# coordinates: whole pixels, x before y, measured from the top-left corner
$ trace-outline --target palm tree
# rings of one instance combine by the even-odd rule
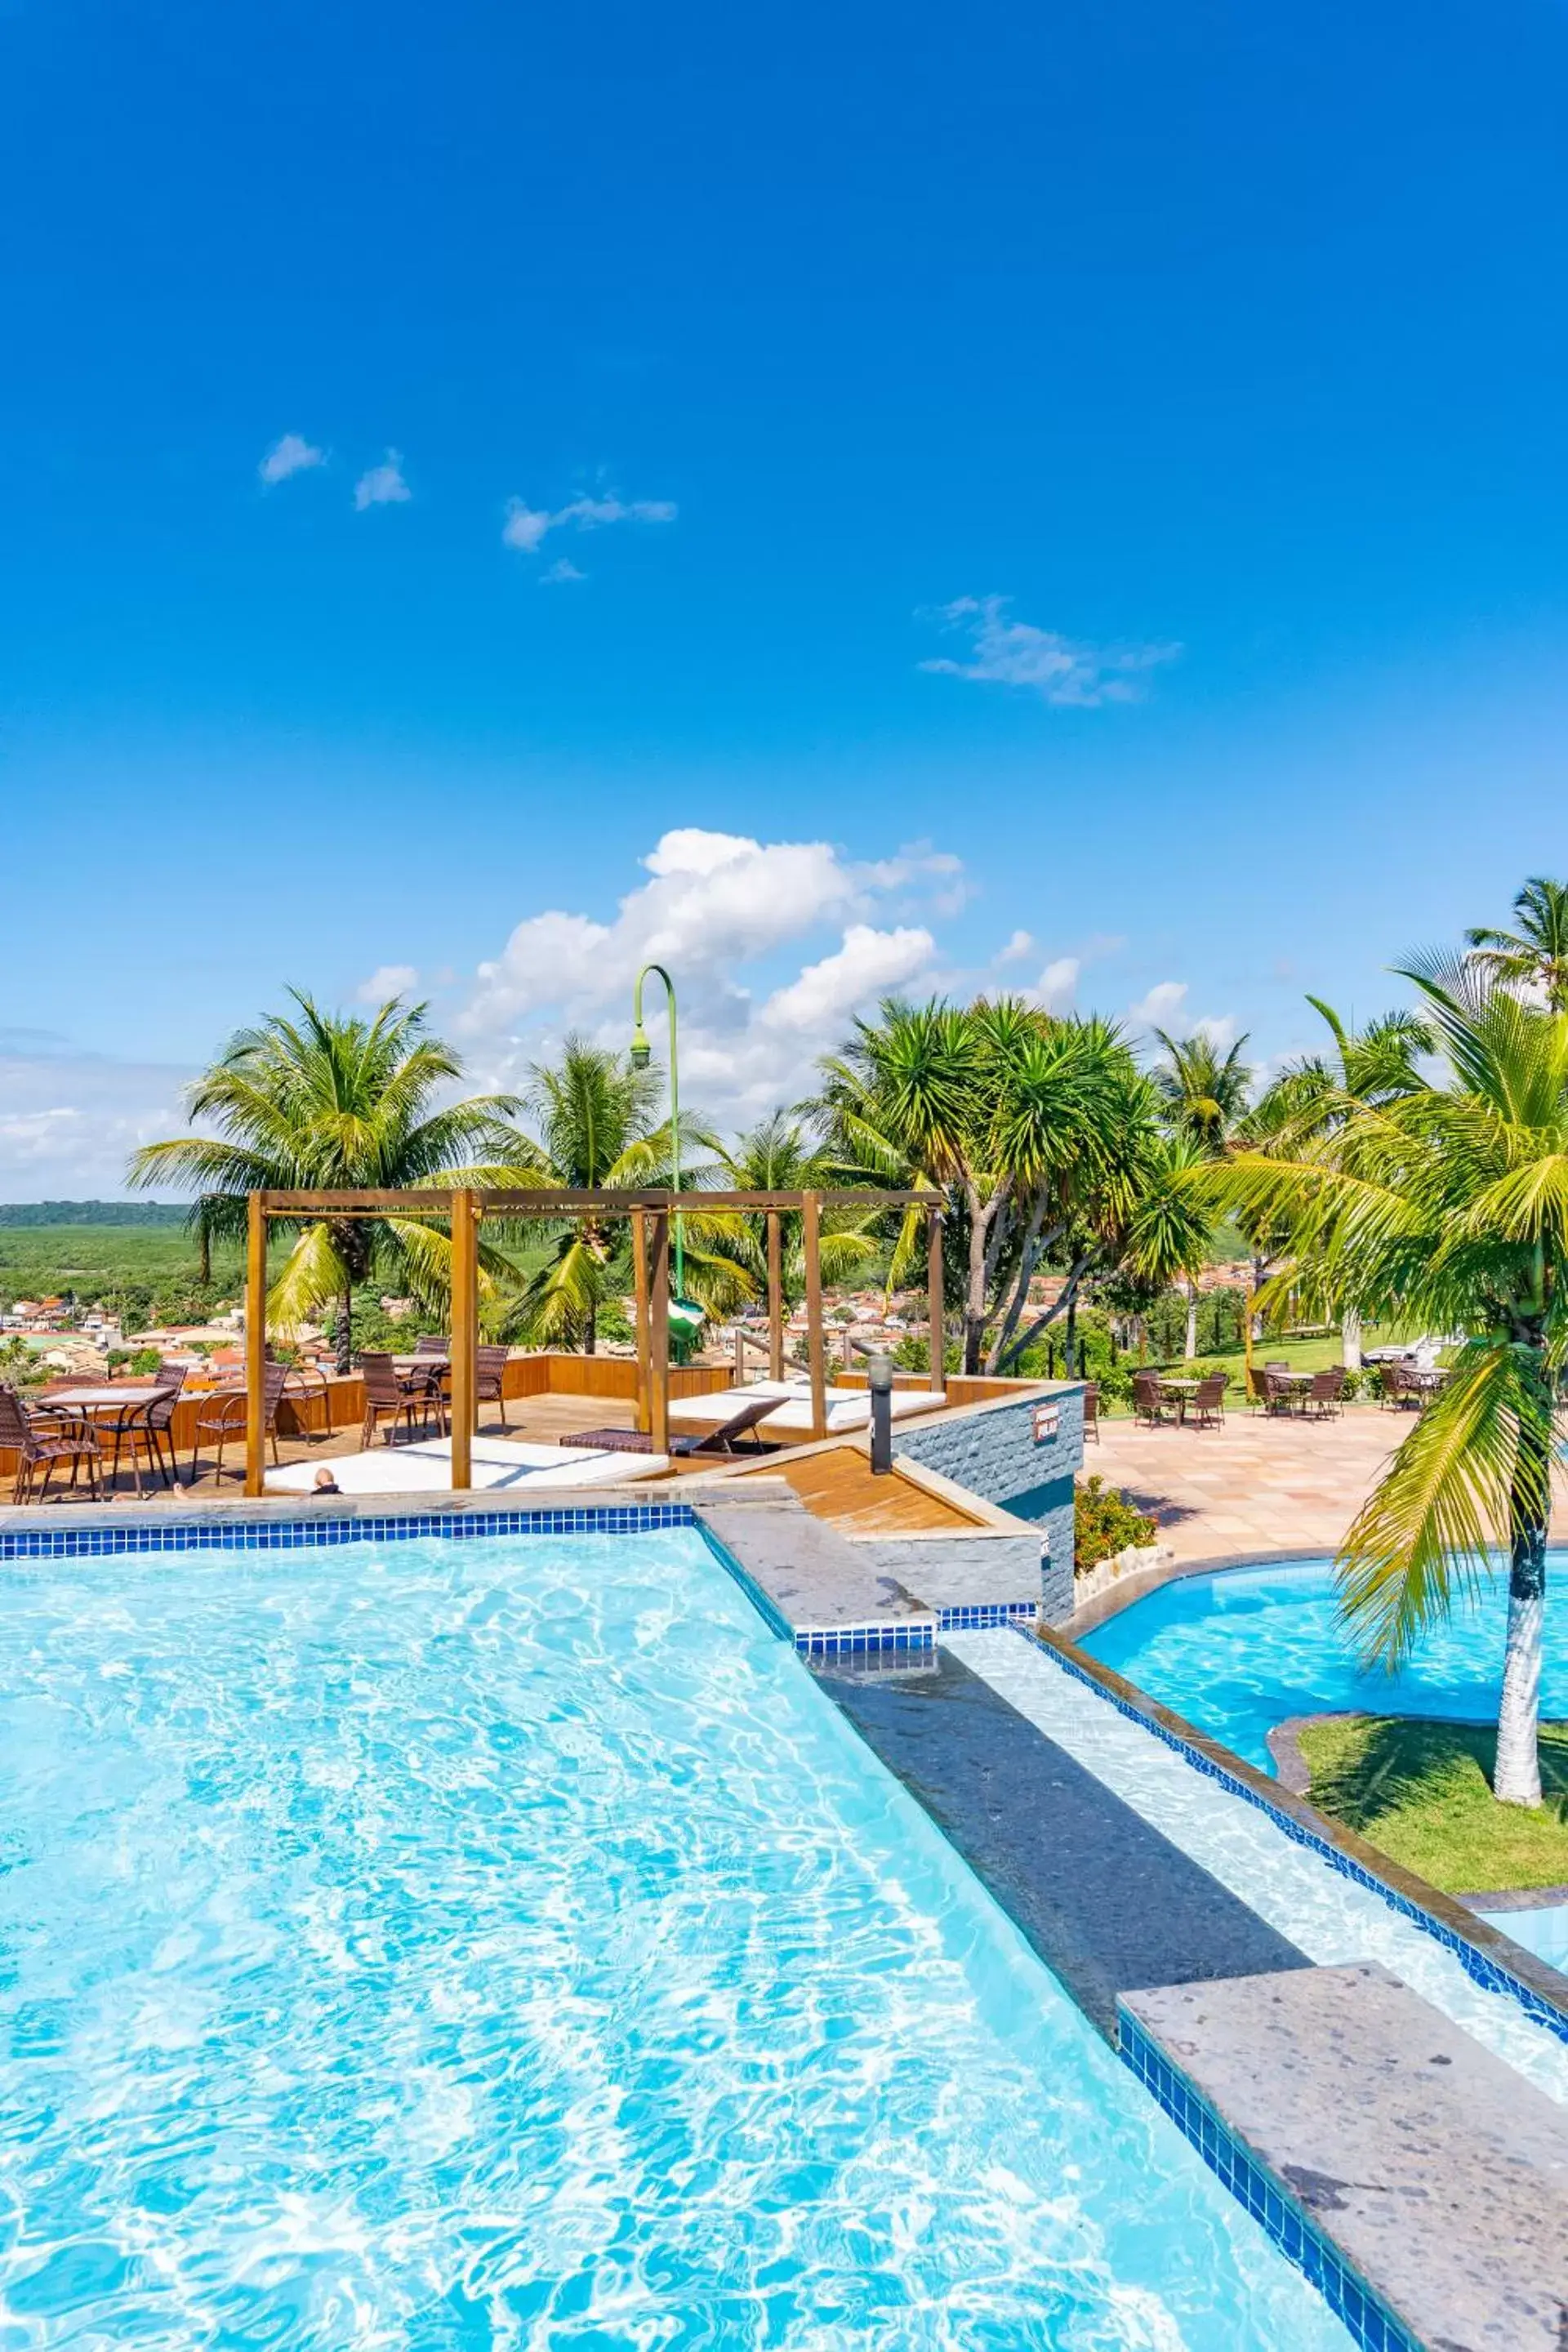
[[[1539,876],[1528,879],[1512,902],[1519,927],[1514,931],[1480,926],[1465,934],[1473,961],[1504,982],[1535,988],[1543,992],[1546,1005],[1554,1012],[1568,1010],[1568,885]]]
[[[796,1117],[781,1108],[727,1146],[718,1146],[718,1162],[727,1188],[744,1192],[799,1192],[831,1188],[839,1174],[834,1160]],[[825,1285],[845,1284],[875,1269],[883,1255],[874,1216],[830,1207],[821,1216],[818,1262]],[[728,1217],[714,1213],[700,1230],[700,1242],[709,1234],[724,1244],[726,1257],[711,1256],[715,1288],[722,1294],[718,1276],[722,1265],[738,1268],[746,1286],[722,1304],[731,1307],[765,1293],[767,1281],[767,1214],[743,1213]],[[799,1302],[806,1287],[802,1219],[797,1212],[781,1213],[781,1276],[785,1307]]]
[[[438,1094],[460,1079],[463,1066],[452,1048],[426,1033],[424,1007],[391,999],[370,1019],[324,1013],[308,995],[290,990],[298,1015],[274,1015],[235,1034],[219,1058],[186,1093],[189,1114],[218,1129],[145,1146],[132,1156],[127,1181],[139,1189],[168,1182],[201,1188],[192,1220],[205,1249],[214,1238],[240,1242],[247,1230],[247,1195],[256,1190],[360,1190],[503,1184],[519,1181],[511,1097],[485,1095],[437,1108]],[[300,1219],[292,1247],[268,1296],[268,1321],[289,1326],[337,1302],[337,1369],[351,1369],[353,1295],[376,1266],[384,1266],[401,1289],[434,1307],[450,1297],[450,1238],[426,1219],[416,1217]]]
[[[1342,1609],[1372,1661],[1398,1664],[1424,1628],[1478,1586],[1499,1545],[1508,1548],[1508,1621],[1493,1787],[1500,1801],[1539,1803],[1538,1697],[1557,1392],[1568,1348],[1568,1013],[1529,1003],[1489,966],[1426,958],[1407,968],[1425,999],[1447,1067],[1444,1077],[1376,1104],[1347,1097],[1331,1122],[1247,1149],[1198,1178],[1209,1199],[1288,1233],[1299,1272],[1326,1302],[1406,1325],[1463,1335],[1449,1379],[1411,1430],[1341,1545],[1337,1564]]]
[[[825,1086],[816,1106],[831,1156],[844,1172],[864,1180],[937,1188],[955,1194],[966,1240],[963,1369],[973,1373],[1016,1358],[1058,1310],[1070,1314],[1093,1250],[1076,1254],[1063,1297],[1040,1323],[1019,1334],[1034,1268],[1076,1233],[1098,1232],[1112,1213],[1131,1206],[1133,1160],[1152,1098],[1117,1030],[1096,1020],[1059,1020],[1015,997],[956,1007],[938,1000],[920,1008],[887,999],[875,1024],[862,1021],[841,1053],[822,1062]],[[895,1244],[891,1278],[897,1280],[918,1242],[919,1220],[911,1213]]]
[[[1223,1055],[1211,1034],[1202,1030],[1184,1041],[1157,1027],[1153,1033],[1163,1050],[1163,1060],[1156,1066],[1152,1076],[1167,1108],[1167,1116],[1175,1133],[1188,1140],[1198,1153],[1213,1156],[1222,1150],[1229,1134],[1247,1108],[1252,1076],[1241,1055],[1247,1035],[1239,1036]],[[1197,1355],[1198,1276],[1207,1256],[1208,1236],[1205,1233],[1194,1258],[1180,1268],[1188,1290],[1184,1356],[1189,1362]]]
[[[656,1117],[665,1083],[658,1068],[637,1069],[627,1058],[573,1034],[566,1038],[557,1066],[532,1065],[526,1103],[538,1139],[525,1142],[529,1184],[568,1190],[623,1190],[668,1186],[672,1171],[670,1128]],[[548,1240],[546,1255],[522,1285],[507,1318],[507,1328],[532,1341],[563,1342],[595,1353],[599,1314],[624,1296],[629,1282],[625,1220],[584,1216],[562,1224]],[[680,1212],[687,1288],[710,1312],[752,1293],[749,1273],[728,1255],[720,1239],[721,1219]],[[680,1140],[684,1179],[696,1192],[712,1171],[693,1158],[694,1148],[713,1148],[714,1139],[689,1115],[682,1115]]]
[[[656,1117],[664,1081],[658,1070],[635,1068],[627,1058],[572,1034],[565,1040],[558,1066],[531,1065],[526,1104],[538,1137],[530,1143],[530,1183],[563,1190],[628,1189],[668,1181],[668,1141]],[[623,1222],[587,1217],[566,1221],[549,1237],[546,1255],[517,1295],[507,1326],[535,1341],[580,1343],[585,1354],[595,1352],[598,1313],[626,1290]]]
[[[1431,1023],[1405,1008],[1380,1015],[1358,1030],[1321,999],[1309,994],[1307,1000],[1331,1031],[1331,1052],[1301,1055],[1286,1062],[1246,1123],[1254,1139],[1290,1137],[1299,1141],[1333,1127],[1355,1106],[1379,1107],[1420,1090],[1426,1085],[1419,1067],[1421,1058],[1435,1054],[1438,1042]],[[1354,1307],[1346,1307],[1342,1318],[1342,1356],[1347,1369],[1359,1370],[1362,1363],[1362,1318]],[[1254,1288],[1264,1279],[1268,1252],[1254,1261]]]

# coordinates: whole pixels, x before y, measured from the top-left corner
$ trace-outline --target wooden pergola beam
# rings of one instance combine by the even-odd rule
[[[479,1216],[509,1219],[632,1215],[640,1211],[732,1212],[802,1212],[807,1195],[803,1192],[541,1190],[473,1192]],[[407,1191],[274,1192],[250,1196],[260,1201],[264,1216],[377,1216],[411,1213],[448,1214],[454,1193],[426,1188]],[[825,1190],[812,1195],[826,1208],[858,1206],[874,1209],[942,1208],[943,1196],[932,1192]]]

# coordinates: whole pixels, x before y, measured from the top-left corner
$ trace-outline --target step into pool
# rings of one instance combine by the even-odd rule
[[[695,1529],[355,1542],[327,1550],[194,1550],[8,1564],[0,1611],[0,2341],[12,2352],[150,2346],[340,2352],[340,2347],[870,2347],[870,2352],[1343,2352],[1348,2337],[1081,2016],[919,1807],[870,1755]]]

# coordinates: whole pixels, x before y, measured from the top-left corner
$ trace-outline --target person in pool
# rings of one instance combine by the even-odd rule
[[[342,1492],[330,1466],[321,1465],[315,1475],[312,1491],[318,1494],[339,1496]]]

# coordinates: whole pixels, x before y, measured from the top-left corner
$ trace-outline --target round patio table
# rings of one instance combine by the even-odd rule
[[[1187,1402],[1194,1397],[1200,1384],[1196,1379],[1173,1378],[1160,1380],[1159,1390],[1161,1398],[1174,1402],[1177,1408],[1179,1424],[1184,1424],[1184,1414]]]
[[[89,1423],[102,1433],[112,1433],[115,1448],[108,1475],[110,1486],[117,1475],[121,1446],[135,1415],[158,1399],[163,1391],[155,1385],[114,1384],[100,1387],[83,1387],[42,1399],[42,1409]],[[131,1462],[137,1496],[143,1495],[138,1454],[132,1445]]]

